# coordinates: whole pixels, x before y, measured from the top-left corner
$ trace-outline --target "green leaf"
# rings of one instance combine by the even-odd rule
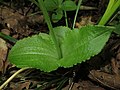
[[[74,2],[70,0],[67,0],[63,2],[62,7],[63,10],[68,11],[76,10],[77,6],[76,6],[75,2]]]
[[[63,0],[44,0],[44,2],[45,6],[48,11],[54,11],[54,10],[59,8]]]
[[[110,36],[112,30],[110,29],[112,28],[97,26],[85,26],[80,29],[76,29],[72,31],[67,32],[63,41],[63,45],[62,43],[61,48],[63,57],[60,61],[59,59],[59,64],[64,67],[66,68],[67,67],[73,67],[71,66],[78,64],[76,63],[81,63],[83,61],[90,59],[90,57],[98,54],[102,49],[108,40],[108,39]]]
[[[48,71],[47,72],[54,70],[59,66],[57,62],[58,58],[57,51],[55,47],[54,43],[51,37],[52,36],[50,36],[46,34],[41,33],[38,35],[36,35],[32,37],[26,38],[17,42],[10,52],[9,55],[9,60],[18,67],[23,68],[23,67],[27,67],[38,68],[44,71]]]
[[[10,62],[21,68],[26,67],[37,68],[43,71],[48,72],[55,70],[59,67],[71,67],[76,64],[89,59],[90,57],[98,54],[104,46],[108,39],[113,29],[113,28],[98,26],[85,26],[80,29],[70,30],[70,28],[66,27],[58,27],[54,28],[54,32],[56,36],[56,38],[59,44],[60,49],[61,48],[62,57],[63,58],[59,59],[55,45],[50,35],[42,33],[41,33],[38,35],[37,35],[23,39],[24,40],[19,40],[11,50],[8,57],[9,57]]]
[[[54,30],[54,32],[57,37],[56,36],[58,43],[59,41],[60,46],[62,44],[65,37],[66,33],[68,33],[71,29],[67,27],[59,26],[60,27],[55,27]]]
[[[58,9],[57,9],[55,13],[52,14],[52,21],[55,23],[59,21],[63,16],[63,11]]]
[[[113,31],[117,34],[120,35],[120,24],[116,24],[118,25],[115,25],[116,29]]]

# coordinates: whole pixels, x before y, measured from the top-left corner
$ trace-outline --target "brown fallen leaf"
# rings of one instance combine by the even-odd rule
[[[92,82],[88,81],[81,81],[83,82],[78,82],[80,83],[79,88],[79,90],[105,90],[105,89],[99,86],[94,85]]]
[[[90,71],[90,74],[88,76],[89,78],[105,86],[116,90],[120,90],[120,74],[119,76],[117,75],[113,75],[106,73],[95,70]]]
[[[117,60],[114,58],[112,58],[111,61],[112,70],[113,74],[118,75],[119,75],[119,68]]]
[[[23,38],[23,36],[27,36],[31,34],[32,32],[33,34],[33,29],[30,27],[35,27],[33,26],[37,23],[43,23],[44,21],[44,19],[42,15],[36,14],[38,15],[25,16],[21,14],[17,11],[14,11],[13,9],[3,6],[5,7],[0,7],[1,15],[2,20],[1,21],[2,25],[6,27],[10,30],[11,33],[16,34],[20,34],[20,38]]]
[[[7,54],[8,50],[8,48],[5,41],[1,38],[0,39],[0,72],[4,73],[2,72],[4,72],[4,67],[5,65],[4,64],[6,61]]]
[[[81,28],[82,26],[89,25],[94,25],[95,23],[96,22],[92,22],[91,18],[92,20],[92,16],[81,16],[81,18],[80,16],[81,20],[82,21],[76,22],[75,26],[78,28]]]
[[[74,83],[71,89],[69,89],[69,85],[68,85],[61,90],[69,90],[67,89],[72,90],[106,90],[104,88],[94,85],[92,82],[88,81],[79,81],[78,83]],[[56,90],[55,88],[54,90]],[[53,90],[53,89],[52,88],[52,90]]]
[[[11,82],[10,84],[10,88],[12,88],[12,90],[21,90],[26,89],[24,90],[29,90],[29,87],[31,83],[29,80],[24,81],[26,82],[19,82],[15,83]]]

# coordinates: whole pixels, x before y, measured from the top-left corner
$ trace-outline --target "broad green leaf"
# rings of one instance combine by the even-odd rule
[[[26,38],[17,42],[10,52],[9,55],[9,59],[12,63],[21,68],[26,67],[38,68],[44,71],[48,71],[47,72],[54,70],[59,66],[57,62],[58,58],[57,51],[55,47],[54,43],[50,36],[46,34],[41,33],[38,35],[36,35],[32,37]]]
[[[62,5],[62,9],[66,11],[76,10],[77,7],[74,1],[69,0],[67,1],[68,0],[64,1]]]
[[[60,60],[57,54],[57,50],[52,39],[50,35],[42,33],[39,34],[28,38],[26,38],[17,42],[13,48],[11,50],[8,57],[9,57],[10,62],[21,68],[26,67],[37,68],[43,71],[48,72],[55,70],[59,67],[71,67],[76,64],[89,59],[92,56],[96,55],[101,51],[108,39],[110,35],[113,28],[98,26],[85,26],[80,29],[70,30],[70,28],[66,27],[58,27],[54,28],[54,32],[56,36],[56,38],[60,45],[62,56],[62,57]]]
[[[67,32],[63,41],[63,45],[62,43],[61,48],[63,57],[60,61],[59,59],[59,64],[64,67],[70,67],[77,64],[77,63],[81,63],[83,61],[90,59],[90,57],[98,54],[102,49],[106,43],[108,39],[110,36],[111,32],[111,28],[98,26],[85,26],[80,29],[76,29],[72,31]]]

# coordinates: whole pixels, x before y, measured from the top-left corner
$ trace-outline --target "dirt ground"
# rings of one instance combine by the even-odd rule
[[[55,71],[49,73],[41,72],[40,70],[32,69],[27,70],[18,75],[5,87],[4,86],[4,90],[120,90],[120,37],[114,33],[113,32],[109,40],[103,50],[97,55],[93,57],[89,60],[87,61],[70,68],[64,69],[66,68],[60,68]],[[9,1],[10,0],[0,3],[0,32],[1,32],[14,38],[18,40],[19,40],[25,37],[31,36],[37,34],[41,32],[45,33],[49,33],[48,28],[45,22],[42,14],[36,6],[32,3],[28,1],[22,0],[13,0]],[[86,9],[82,9],[80,10],[77,18],[76,27],[79,28],[85,25],[90,24],[97,24],[97,23],[103,14],[105,10],[109,0],[83,0],[83,5],[88,6],[90,6]],[[0,85],[4,82],[14,73],[18,70],[20,69],[16,67],[17,66],[11,64],[8,59],[7,57],[10,49],[13,47],[15,43],[0,37]],[[76,11],[71,11],[73,12],[67,12],[68,16],[69,23],[69,27],[72,27],[73,20],[75,12]],[[54,27],[59,25],[65,25],[64,17],[58,22],[53,24]],[[118,19],[115,19],[114,22],[116,21],[116,23]],[[95,7],[93,9],[89,8],[91,7]],[[33,13],[38,13],[33,15],[32,16]]]

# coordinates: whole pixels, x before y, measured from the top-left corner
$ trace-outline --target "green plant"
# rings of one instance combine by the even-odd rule
[[[111,33],[111,28],[103,26],[86,26],[80,29],[75,29],[71,30],[70,28],[66,27],[60,27],[52,28],[51,22],[47,12],[43,5],[44,5],[43,1],[42,0],[38,0],[38,3],[42,11],[49,28],[50,32],[50,34],[41,33],[38,35],[32,36],[34,37],[24,38],[23,40],[19,40],[12,49],[9,54],[9,58],[11,62],[12,63],[21,68],[26,67],[30,67],[37,68],[43,71],[48,72],[55,70],[59,67],[71,67],[76,64],[86,60],[95,55],[99,53],[104,46],[109,37]],[[93,48],[97,47],[96,48],[96,49]]]
[[[38,2],[35,2],[37,6],[39,6],[40,7],[42,11],[50,32],[49,34],[41,33],[39,35],[35,35],[31,37],[25,38],[21,40],[19,40],[11,50],[8,56],[11,63],[15,64],[15,65],[23,70],[30,68],[36,68],[41,70],[45,72],[49,72],[55,70],[60,67],[62,67],[67,68],[87,60],[91,58],[93,56],[98,54],[102,49],[106,43],[109,38],[111,33],[115,28],[113,27],[101,26],[97,25],[89,26],[85,26],[79,29],[75,28],[74,30],[74,25],[72,31],[70,28],[61,26],[53,28],[51,22],[44,4],[43,0],[38,0]],[[5,84],[1,86],[0,89],[8,83],[8,82]],[[81,1],[82,0],[78,1],[81,2]]]
[[[57,48],[54,41],[53,42],[52,36],[47,34],[41,33],[32,37],[26,38],[17,42],[15,46],[12,49],[9,54],[9,58],[11,62],[21,68],[25,67],[29,67],[38,68],[42,70],[42,71],[49,72],[55,70],[59,67],[70,67],[88,59],[92,56],[93,56],[99,53],[105,44],[108,39],[110,35],[111,31],[112,28],[107,27],[95,26],[87,26],[80,29],[69,30],[71,29],[67,27],[58,27],[54,28],[54,32],[57,39],[57,41],[59,44],[59,46],[57,50]],[[61,53],[59,54],[58,52],[59,52]],[[59,50],[61,51],[57,51]]]
[[[14,38],[8,35],[6,35],[1,32],[0,33],[0,37],[1,37],[14,43],[18,41]]]
[[[109,0],[109,3],[106,10],[99,23],[97,24],[100,25],[104,25],[109,21],[111,17],[115,12],[118,8],[118,12],[119,12],[120,6],[120,0]],[[120,35],[120,29],[119,31],[120,24],[119,23],[117,24],[113,23],[116,25],[113,25],[117,28],[113,31],[117,34]]]
[[[108,19],[109,21],[111,17],[118,8],[119,8],[120,4],[120,0],[109,0],[109,3],[105,12],[103,16],[98,25],[105,25],[108,21]]]
[[[66,11],[69,11],[76,10],[76,6],[77,7],[74,1],[70,0],[64,0],[66,1],[62,0],[54,0],[48,1],[50,0],[44,0],[45,8],[46,6],[47,11],[53,12],[52,17],[52,21],[54,22],[58,22],[65,14],[66,19],[67,18],[66,13]],[[63,15],[63,13],[64,13],[64,14]]]
[[[113,31],[120,36],[120,23],[115,25],[116,29]]]

